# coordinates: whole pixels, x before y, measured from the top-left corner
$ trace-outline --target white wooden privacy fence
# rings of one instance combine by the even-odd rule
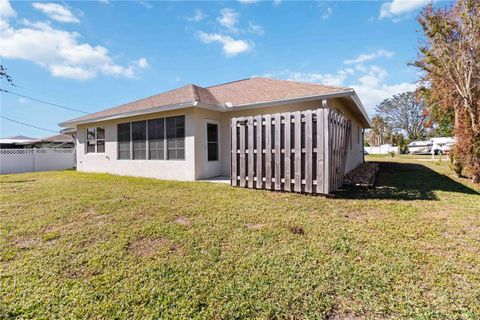
[[[0,149],[0,174],[5,174],[25,172],[31,172],[55,170],[69,169],[75,166],[75,148],[46,148],[34,149]]]
[[[351,123],[337,111],[325,108],[314,110],[236,118],[231,119],[231,185],[235,186],[253,188],[306,193],[327,194],[342,186],[347,156],[347,149],[351,131]]]

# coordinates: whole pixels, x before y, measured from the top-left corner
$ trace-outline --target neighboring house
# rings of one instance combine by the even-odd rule
[[[43,138],[33,138],[22,136],[17,136],[5,138],[0,139],[0,149],[17,149],[40,148],[73,148],[75,140],[72,135],[66,134],[59,134],[57,135],[51,136]]]
[[[317,109],[322,107],[322,100],[327,102],[327,107],[336,109],[352,122],[350,140],[345,171],[348,172],[363,162],[363,128],[370,128],[371,122],[354,90],[349,88],[262,78],[251,78],[203,88],[195,85],[190,85],[58,124],[76,131],[77,171],[97,172],[178,180],[197,180],[230,174],[230,120],[234,117],[238,117]]]
[[[27,143],[35,140],[35,138],[28,137],[21,135],[17,135],[19,136],[14,136],[2,138],[0,138],[0,149],[19,149],[24,148],[22,143]]]
[[[33,148],[31,147],[39,148],[73,148],[75,141],[71,134],[59,134],[43,138],[37,139],[28,143],[24,143],[25,148]]]

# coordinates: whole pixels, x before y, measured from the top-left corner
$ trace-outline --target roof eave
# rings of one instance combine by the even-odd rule
[[[355,90],[350,88],[350,89],[330,93],[307,96],[276,100],[261,102],[252,103],[239,105],[235,105],[232,107],[222,107],[223,111],[232,111],[274,106],[296,103],[318,100],[319,99],[330,99],[346,97],[350,97],[355,104],[359,110],[363,118],[364,122],[365,128],[368,128],[372,126],[372,122],[367,113],[364,107],[356,93]]]
[[[180,103],[161,106],[145,109],[128,112],[125,112],[109,116],[104,116],[88,119],[77,121],[75,119],[67,121],[57,124],[61,127],[68,128],[73,128],[78,125],[98,122],[123,118],[140,115],[153,113],[174,110],[186,108],[196,106],[198,103],[198,101],[189,101]]]
[[[234,105],[233,107],[227,108],[226,107],[227,111],[235,110],[252,109],[262,107],[266,107],[282,105],[295,103],[302,102],[312,101],[320,99],[330,99],[348,96],[355,92],[352,88],[348,90],[345,90],[336,92],[319,94],[314,95],[297,97],[268,101],[251,103],[238,105]]]
[[[361,112],[364,119],[368,125],[366,128],[370,128],[373,126],[373,122],[372,121],[368,115],[361,101],[355,91],[353,91],[353,93],[351,97],[354,102],[357,106],[360,111]]]

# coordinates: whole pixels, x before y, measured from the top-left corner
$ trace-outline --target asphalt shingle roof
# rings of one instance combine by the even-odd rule
[[[152,108],[196,101],[207,104],[223,106],[227,103],[233,104],[233,106],[265,102],[297,98],[352,90],[350,88],[324,85],[292,81],[255,77],[203,88],[199,86],[191,84],[182,87],[108,109],[68,121],[69,122],[76,122],[105,117],[113,116],[124,113],[145,110]]]

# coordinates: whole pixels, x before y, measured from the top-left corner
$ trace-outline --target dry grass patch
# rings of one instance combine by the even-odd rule
[[[186,226],[190,225],[191,223],[190,219],[187,218],[183,216],[179,216],[175,218],[175,222],[181,225]]]
[[[141,258],[151,257],[162,252],[175,252],[179,250],[179,247],[176,245],[171,243],[169,240],[161,238],[140,238],[129,243],[127,247],[127,251],[131,254]]]
[[[27,237],[17,240],[15,243],[16,247],[20,249],[30,249],[34,247],[40,243],[39,239],[35,237]]]
[[[247,229],[254,230],[259,230],[265,227],[265,224],[259,223],[249,223],[245,225]]]

